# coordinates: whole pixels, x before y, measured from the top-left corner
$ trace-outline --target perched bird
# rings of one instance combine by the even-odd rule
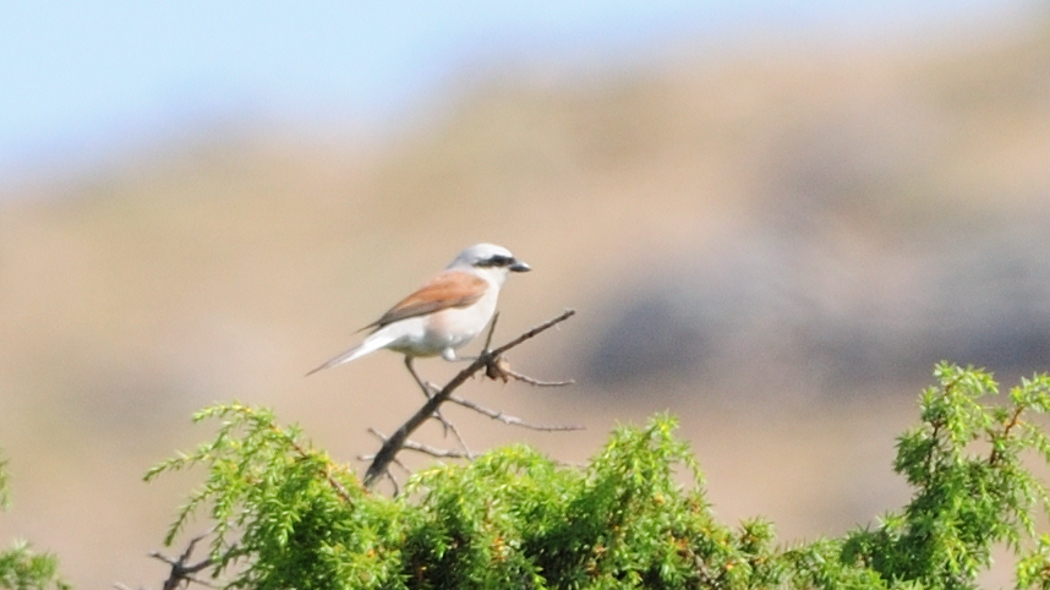
[[[499,292],[510,272],[525,272],[532,269],[529,265],[517,259],[504,247],[483,243],[469,247],[458,255],[447,268],[419,289],[399,302],[376,321],[360,329],[372,331],[359,345],[335,357],[307,373],[309,375],[321,370],[345,363],[384,348],[404,354],[406,367],[426,393],[427,387],[415,372],[412,362],[417,357],[441,356],[448,361],[457,360],[456,351],[478,336],[494,315]]]

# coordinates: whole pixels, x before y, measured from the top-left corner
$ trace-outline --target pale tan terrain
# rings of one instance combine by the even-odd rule
[[[614,425],[668,410],[677,415],[707,474],[711,501],[727,521],[760,514],[773,518],[784,541],[840,533],[906,501],[909,492],[890,470],[895,436],[915,419],[915,398],[936,360],[987,365],[1005,379],[1050,367],[1050,29],[1043,20],[1021,31],[958,37],[951,41],[833,51],[776,43],[711,59],[683,50],[659,62],[610,75],[540,77],[542,68],[465,76],[450,104],[381,146],[331,142],[249,121],[186,142],[158,145],[75,176],[59,171],[0,205],[0,439],[13,479],[15,508],[0,517],[0,543],[18,535],[60,555],[63,570],[78,588],[101,588],[115,582],[155,587],[164,570],[144,555],[157,547],[177,505],[202,474],[189,473],[146,486],[140,476],[154,463],[209,436],[211,428],[191,426],[189,414],[212,401],[238,400],[275,407],[284,420],[301,424],[314,442],[349,462],[377,446],[364,429],[393,430],[421,399],[397,357],[381,354],[305,379],[304,372],[356,341],[354,333],[470,243],[495,240],[535,267],[504,290],[498,341],[573,306],[580,315],[511,355],[515,367],[541,378],[576,378],[579,384],[567,390],[534,390],[520,384],[470,383],[469,396],[535,422],[581,422],[585,433],[539,434],[501,426],[449,409],[475,449],[523,439],[568,462],[587,459]],[[417,364],[435,382],[456,369],[433,359]],[[423,438],[439,444],[440,428],[429,427]]]

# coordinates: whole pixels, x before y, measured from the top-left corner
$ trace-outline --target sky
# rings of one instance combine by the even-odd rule
[[[323,126],[332,121],[352,122],[366,132],[381,132],[441,94],[467,67],[511,61],[614,67],[687,42],[716,47],[714,40],[730,38],[746,43],[749,35],[777,33],[847,39],[855,35],[916,35],[940,25],[1016,17],[1031,3],[1018,0],[874,0],[834,1],[740,0],[736,2],[649,0],[494,2],[476,0],[377,2],[282,2],[216,1],[144,2],[131,0],[46,2],[16,0],[6,3],[0,23],[0,183],[66,164],[90,162],[98,154],[171,136],[187,123],[212,117],[254,115]]]

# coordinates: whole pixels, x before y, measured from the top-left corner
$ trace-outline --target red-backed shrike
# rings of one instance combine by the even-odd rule
[[[361,329],[373,329],[362,343],[324,363],[307,374],[348,362],[383,348],[405,354],[405,365],[423,389],[429,391],[415,372],[412,363],[414,358],[440,355],[448,361],[458,360],[455,351],[478,336],[494,315],[499,291],[511,272],[525,272],[531,270],[528,264],[518,260],[506,249],[496,245],[483,243],[472,246],[459,254],[446,269],[418,290],[402,300],[376,321]]]

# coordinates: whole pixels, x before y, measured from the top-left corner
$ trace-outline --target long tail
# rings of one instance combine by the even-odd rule
[[[385,347],[392,342],[395,338],[387,334],[381,332],[377,332],[368,337],[359,345],[331,359],[308,372],[305,376],[309,376],[321,370],[329,368],[345,363],[349,362],[375,351]]]

